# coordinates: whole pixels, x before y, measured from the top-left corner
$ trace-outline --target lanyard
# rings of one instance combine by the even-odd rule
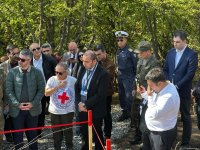
[[[86,72],[86,77],[83,82],[82,89],[82,91],[88,91],[89,85],[90,82],[95,70],[96,70],[97,65],[95,65],[94,69],[92,71],[88,70]]]

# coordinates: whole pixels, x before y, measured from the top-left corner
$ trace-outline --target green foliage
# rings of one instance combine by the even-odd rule
[[[7,45],[12,43],[18,45],[21,49],[27,46],[32,42],[39,42],[41,43],[48,42],[53,46],[55,50],[62,52],[66,51],[66,46],[69,41],[74,40],[82,47],[91,47],[96,43],[103,43],[111,55],[114,56],[117,48],[114,32],[118,30],[125,30],[130,34],[129,43],[134,49],[141,40],[148,40],[152,42],[153,50],[157,57],[164,58],[167,51],[171,46],[171,40],[172,32],[177,29],[181,29],[187,31],[189,35],[190,46],[199,51],[200,45],[200,3],[195,0],[144,0],[63,0],[1,0],[0,3],[0,56]]]

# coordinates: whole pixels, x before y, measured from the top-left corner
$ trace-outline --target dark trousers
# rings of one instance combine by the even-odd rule
[[[138,98],[135,98],[133,104],[132,102],[131,111],[131,127],[138,128],[139,128],[140,120],[140,104],[142,100]]]
[[[189,98],[185,98],[181,97],[181,94],[180,96],[180,105],[181,119],[183,123],[183,128],[182,141],[182,145],[188,145],[190,141],[191,135],[191,123],[190,112],[191,100],[190,96]]]
[[[145,150],[171,150],[174,140],[175,141],[177,133],[177,127],[174,128],[166,131],[159,132],[157,131],[147,131],[143,132],[142,137],[143,142],[143,146],[142,149]]]
[[[9,114],[5,115],[4,116],[5,122],[4,127],[4,131],[6,131],[13,130],[13,126],[12,119],[9,115]],[[8,133],[6,134],[5,135],[6,139],[13,139],[13,133]]]
[[[107,108],[107,113],[105,117],[103,118],[104,124],[104,136],[110,138],[111,137],[112,125],[112,119],[111,110],[112,96],[107,96],[106,106]]]
[[[82,150],[87,150],[89,149],[88,134],[88,124],[83,124],[81,127],[81,131],[83,143],[83,145],[81,149]],[[93,118],[93,124],[102,143],[103,143],[103,135],[102,126],[103,118]],[[95,144],[95,150],[103,150],[103,148],[100,143],[98,138],[94,130],[93,131],[93,137]],[[86,121],[88,120],[88,116],[86,112],[81,112],[80,111],[79,116],[81,123],[82,121]]]
[[[20,111],[20,112],[17,117],[13,118],[15,117],[12,118],[14,130],[22,129],[27,128],[32,128],[37,127],[38,120],[38,116],[34,116],[34,117],[30,115],[29,111]],[[38,148],[37,141],[35,141],[37,136],[37,131],[35,130],[30,130],[32,131],[27,131],[25,132],[27,137],[29,143],[30,142],[34,141],[34,143],[29,146],[29,149],[32,150],[38,150]],[[19,148],[23,147],[23,134],[24,132],[17,132],[15,133],[14,134],[14,139],[15,149],[21,149]]]
[[[38,127],[43,127],[45,124],[45,116],[46,106],[49,101],[49,97],[43,96],[42,100],[41,101],[42,107],[42,111],[40,115],[39,114],[38,123]],[[37,130],[37,134],[40,135],[41,135],[42,130]]]
[[[57,150],[61,150],[62,140],[63,140],[63,136],[65,137],[65,141],[67,148],[72,148],[73,146],[73,133],[72,126],[66,126],[68,127],[64,127],[54,128],[52,129],[53,133],[54,145],[54,149]],[[51,124],[54,125],[61,124],[65,124],[72,123],[74,115],[73,111],[72,113],[57,115],[59,114],[51,114]]]
[[[133,79],[125,78],[120,78],[119,76],[118,81],[119,93],[119,97],[120,105],[124,113],[128,113],[130,116],[131,112],[131,107],[133,100],[132,92],[133,90],[133,81],[134,81]]]

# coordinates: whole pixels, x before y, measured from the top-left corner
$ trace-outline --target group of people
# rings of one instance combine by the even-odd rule
[[[95,150],[103,149],[101,143],[111,138],[112,124],[111,106],[114,89],[113,84],[117,67],[118,79],[119,100],[122,111],[122,115],[118,118],[119,122],[130,118],[131,122],[130,127],[135,129],[134,138],[130,141],[130,145],[143,143],[142,149],[147,150],[170,150],[176,138],[177,130],[177,118],[180,107],[181,117],[183,124],[183,130],[182,141],[180,149],[188,148],[191,136],[190,106],[191,98],[192,80],[198,65],[198,60],[197,53],[188,47],[187,42],[187,34],[183,31],[174,31],[173,38],[174,47],[167,54],[163,69],[160,62],[152,53],[152,47],[149,41],[141,41],[136,49],[131,49],[128,45],[128,33],[124,31],[117,31],[115,34],[118,46],[117,55],[117,65],[109,58],[105,48],[102,44],[95,45],[94,49],[89,49],[84,52],[79,50],[75,42],[68,43],[68,52],[64,53],[62,59],[52,54],[52,47],[47,43],[41,46],[37,43],[30,44],[29,49],[19,50],[16,46],[10,45],[6,48],[8,59],[0,64],[0,78],[1,82],[0,91],[1,106],[0,127],[0,131],[14,130],[27,128],[42,127],[45,125],[45,114],[49,113],[52,125],[72,123],[75,116],[77,122],[87,121],[87,111],[92,109],[93,117],[93,125],[99,137],[94,133]],[[66,149],[73,149],[73,132],[71,127],[59,127],[52,129],[53,133],[54,147],[56,150],[60,150],[64,138],[65,140]],[[32,142],[28,149],[34,150],[38,149],[37,139],[42,137],[42,130],[25,131],[29,143]],[[19,149],[23,147],[23,132],[4,134],[8,142],[14,141],[15,149]],[[76,128],[77,134],[81,134],[82,142],[82,150],[89,150],[87,123],[80,126]],[[200,91],[198,86],[194,89],[193,94],[198,101]],[[1,144],[3,140],[2,134],[0,138]]]
[[[190,147],[191,129],[191,120],[190,116],[191,98],[192,81],[198,66],[198,56],[196,52],[187,46],[187,35],[184,31],[178,30],[173,33],[173,43],[174,47],[168,51],[165,61],[163,65],[152,55],[150,42],[145,41],[141,41],[136,49],[133,50],[127,46],[128,33],[123,31],[116,32],[119,49],[117,52],[118,72],[119,96],[120,103],[122,110],[122,114],[119,119],[120,122],[131,117],[131,127],[135,129],[135,133],[134,137],[130,142],[130,144],[142,144],[142,149],[147,150],[167,150],[171,149],[177,133],[177,121],[179,109],[180,107],[181,119],[183,123],[183,130],[182,139],[180,147],[180,150]],[[199,92],[199,83],[193,92],[193,94],[197,100],[198,104]],[[138,53],[138,58],[134,55]],[[196,108],[199,112],[199,107]]]

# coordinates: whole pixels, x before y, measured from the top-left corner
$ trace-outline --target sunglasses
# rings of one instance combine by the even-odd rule
[[[123,39],[117,39],[117,42],[123,42]]]
[[[44,51],[42,52],[44,53],[49,52],[51,50],[46,50]]]
[[[33,51],[33,52],[37,50],[38,52],[40,49],[40,47],[38,47],[31,50]]]
[[[18,57],[18,61],[25,62],[26,60],[27,59],[19,58]]]
[[[63,75],[65,73],[63,72],[59,72],[55,71],[55,74],[58,75]]]

